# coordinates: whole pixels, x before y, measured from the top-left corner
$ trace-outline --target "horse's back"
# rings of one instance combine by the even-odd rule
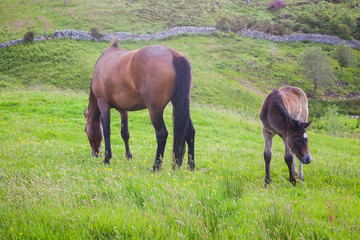
[[[156,46],[148,46],[141,49],[133,56],[129,69],[131,76],[138,91],[144,98],[145,101],[149,107],[156,108],[164,108],[171,99],[173,95],[174,86],[176,74],[173,62],[173,57],[179,55],[179,53],[169,47],[154,45]]]
[[[132,111],[151,107],[154,108],[164,108],[171,99],[173,93],[175,77],[175,70],[172,62],[173,56],[179,53],[170,48],[162,46],[148,46],[138,50],[129,51],[125,51],[117,47],[112,46],[104,51],[97,63],[94,72],[92,88],[97,98],[102,98],[113,107],[121,110]]]

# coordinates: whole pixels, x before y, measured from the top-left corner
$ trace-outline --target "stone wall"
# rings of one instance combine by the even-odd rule
[[[344,43],[356,49],[360,49],[360,41],[356,40],[348,41],[342,39],[338,37],[326,35],[316,34],[296,34],[280,36],[276,36],[261,32],[255,30],[243,29],[242,30],[236,33],[245,37],[249,37],[256,38],[264,40],[270,40],[276,42],[299,42],[307,40],[320,43],[335,45],[343,44]]]
[[[143,41],[158,40],[166,38],[170,36],[174,36],[182,34],[210,34],[216,31],[216,29],[211,27],[193,27],[189,26],[187,27],[174,27],[169,30],[157,33],[151,34],[136,34],[121,32],[117,32],[112,34],[108,33],[104,33],[103,37],[98,39],[94,38],[90,33],[86,31],[68,30],[58,30],[48,39],[63,38],[82,40],[108,41],[111,41],[115,35],[119,41],[135,40],[139,41]],[[25,41],[22,39],[17,40],[11,41],[0,44],[0,49],[7,46],[17,44]],[[36,41],[44,40],[48,38],[42,36],[38,36],[33,40]]]
[[[170,36],[174,36],[182,34],[210,34],[217,31],[212,27],[193,27],[190,26],[186,27],[174,27],[169,30],[152,34],[135,34],[122,32],[118,32],[111,34],[105,32],[103,37],[99,39],[95,39],[89,32],[73,30],[57,30],[50,38],[46,38],[41,35],[35,38],[34,41],[39,41],[49,39],[62,38],[103,41],[111,41],[115,35],[119,41],[136,40],[143,41],[158,40],[166,38]],[[344,43],[356,49],[360,49],[360,41],[356,40],[348,41],[342,39],[338,37],[326,35],[314,34],[296,34],[281,36],[276,36],[254,30],[244,29],[236,33],[243,36],[278,42],[298,42],[307,40],[320,43],[338,45]],[[0,44],[0,49],[8,46],[24,42],[23,38],[11,41]]]

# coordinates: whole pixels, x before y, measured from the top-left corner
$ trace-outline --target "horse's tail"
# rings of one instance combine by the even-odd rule
[[[174,135],[173,142],[173,159],[174,163],[173,167],[179,167],[182,163],[185,151],[185,142],[188,128],[190,120],[190,113],[189,109],[190,101],[191,73],[191,67],[189,61],[185,57],[176,55],[177,56],[173,56],[173,64],[175,69],[176,75],[175,83],[174,92],[172,99],[173,109],[173,131]]]

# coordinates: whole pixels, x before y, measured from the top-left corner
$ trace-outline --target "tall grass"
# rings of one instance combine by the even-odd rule
[[[279,138],[273,138],[272,184],[267,189],[263,189],[264,165],[262,158],[263,144],[260,121],[230,109],[226,110],[213,106],[195,103],[190,109],[196,131],[196,171],[190,172],[185,164],[177,171],[171,171],[171,145],[166,146],[163,169],[159,172],[149,172],[154,159],[156,146],[155,134],[146,110],[129,113],[130,145],[134,156],[132,162],[126,161],[123,142],[121,138],[119,114],[112,110],[112,139],[113,157],[110,165],[101,165],[102,160],[90,157],[90,148],[84,131],[85,119],[82,113],[87,104],[87,93],[48,87],[44,88],[16,89],[6,88],[0,95],[0,130],[2,142],[0,150],[0,235],[5,239],[19,238],[56,239],[122,238],[143,239],[153,238],[242,239],[304,238],[355,239],[360,236],[357,222],[360,203],[358,157],[360,152],[358,139],[338,138],[309,131],[310,148],[314,161],[305,167],[305,181],[294,188],[288,181],[288,171],[283,159],[283,144]],[[166,108],[165,120],[169,133],[168,143],[171,143],[171,108]]]

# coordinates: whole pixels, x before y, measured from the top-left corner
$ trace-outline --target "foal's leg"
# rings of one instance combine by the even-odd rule
[[[191,118],[190,120],[187,132],[187,136],[186,140],[188,147],[188,165],[191,171],[194,171],[195,167],[194,152],[194,144],[195,134],[195,130],[192,123]]]
[[[101,119],[103,127],[103,132],[105,143],[105,157],[103,163],[106,164],[110,164],[110,160],[112,156],[111,146],[110,141],[110,109],[107,105],[107,104],[100,102],[98,102],[99,107],[101,112]]]
[[[295,187],[296,183],[296,180],[294,176],[294,172],[293,161],[294,163],[293,155],[289,147],[284,139],[283,139],[285,147],[285,153],[284,157],[285,161],[288,166],[290,177],[290,181]]]
[[[271,181],[270,170],[270,164],[272,155],[271,150],[272,145],[272,141],[274,134],[268,132],[263,129],[263,135],[265,142],[264,158],[265,162],[265,187],[267,187],[268,183],[269,185]]]
[[[132,158],[132,155],[130,151],[129,144],[129,137],[130,137],[128,129],[128,112],[126,111],[122,111],[120,112],[121,116],[121,135],[125,143],[126,153],[126,157],[130,162]]]
[[[296,170],[296,162],[297,160],[295,155],[293,152],[292,157],[293,159],[292,170],[295,176],[298,176],[298,174]]]
[[[153,167],[153,171],[157,170],[161,170],[163,159],[166,142],[168,134],[163,118],[163,110],[155,110],[149,109],[150,115],[151,120],[156,132],[157,144],[158,142],[156,156]]]
[[[302,165],[301,161],[299,161],[299,172],[298,176],[299,180],[303,180],[304,179],[303,172],[303,163]]]

